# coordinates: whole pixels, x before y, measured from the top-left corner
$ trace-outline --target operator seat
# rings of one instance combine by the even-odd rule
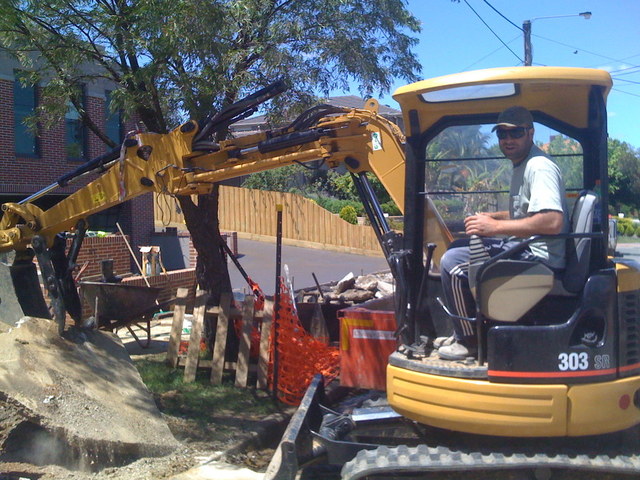
[[[566,238],[566,266],[563,271],[555,273],[543,263],[509,259],[509,255],[524,248],[529,244],[540,240],[541,236],[532,237],[513,248],[479,264],[472,261],[469,270],[469,281],[471,289],[476,298],[481,319],[505,322],[516,322],[547,295],[575,296],[582,290],[590,272],[591,238],[584,235],[592,233],[594,212],[597,201],[597,195],[590,191],[582,191],[576,201],[571,216],[571,233],[552,236]],[[470,246],[472,253],[474,241],[482,241],[471,239]]]

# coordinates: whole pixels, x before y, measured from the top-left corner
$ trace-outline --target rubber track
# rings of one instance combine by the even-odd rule
[[[344,480],[354,480],[370,476],[442,471],[493,470],[515,468],[563,468],[611,473],[622,473],[627,474],[640,472],[640,455],[617,455],[613,458],[607,455],[599,455],[591,456],[583,454],[572,455],[564,454],[557,455],[513,453],[513,454],[467,452],[451,450],[446,447],[429,447],[425,444],[414,447],[401,446],[395,447],[380,447],[374,450],[361,450],[354,459],[344,464],[340,476]]]

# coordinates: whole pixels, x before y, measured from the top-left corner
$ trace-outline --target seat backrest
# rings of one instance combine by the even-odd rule
[[[566,265],[565,270],[562,276],[562,283],[565,289],[571,293],[577,293],[582,289],[588,277],[591,252],[591,238],[586,238],[570,239],[567,240],[566,251]],[[582,191],[575,203],[571,217],[571,233],[591,233],[593,229],[593,219],[598,196],[593,192],[589,191]]]

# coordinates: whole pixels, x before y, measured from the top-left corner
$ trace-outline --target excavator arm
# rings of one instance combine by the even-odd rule
[[[146,193],[153,192],[171,195],[188,195],[209,193],[215,182],[283,166],[320,160],[333,168],[343,164],[356,175],[371,171],[378,177],[400,209],[404,209],[404,138],[396,125],[377,114],[377,102],[371,99],[368,103],[371,109],[341,109],[340,114],[331,106],[327,117],[322,109],[316,109],[308,120],[309,125],[300,126],[295,122],[288,127],[223,141],[219,145],[198,143],[198,134],[202,131],[196,122],[190,121],[166,134],[140,133],[128,136],[117,157],[106,165],[95,167],[106,170],[98,178],[47,210],[42,210],[31,202],[2,204],[3,217],[0,221],[0,251],[26,249],[35,235],[42,236],[50,247],[57,233],[74,229],[78,221],[100,211]]]
[[[30,297],[24,300],[21,293],[38,284],[32,258],[36,255],[60,330],[64,328],[64,312],[69,312],[76,322],[80,321],[81,308],[71,273],[87,224],[88,216],[141,195],[152,192],[178,196],[210,193],[215,182],[278,167],[320,160],[333,169],[343,164],[351,172],[374,229],[388,259],[399,246],[400,235],[391,230],[366,176],[369,171],[378,177],[400,209],[404,211],[404,137],[396,125],[379,115],[377,100],[369,100],[363,109],[340,108],[323,105],[310,109],[286,127],[217,142],[211,140],[213,134],[256,111],[258,105],[281,92],[284,85],[276,83],[232,105],[217,115],[202,122],[190,121],[165,134],[135,133],[128,135],[121,147],[91,161],[58,179],[55,183],[19,203],[3,203],[0,224],[0,252],[16,251],[15,259],[9,273],[1,272],[3,288],[0,297],[19,297],[12,303],[21,305],[23,314],[45,316],[44,302]],[[45,211],[34,204],[36,198],[88,174],[98,174],[96,179]],[[60,234],[66,231],[75,231],[74,243],[67,257]],[[11,281],[14,288],[5,288]]]

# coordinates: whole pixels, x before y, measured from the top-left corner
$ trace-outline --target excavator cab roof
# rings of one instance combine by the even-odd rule
[[[400,104],[405,115],[405,125],[412,125],[408,112],[416,111],[422,132],[427,130],[444,119],[459,115],[497,115],[501,111],[513,105],[523,106],[534,112],[538,112],[574,128],[579,129],[587,128],[591,121],[590,99],[594,90],[603,102],[612,86],[611,76],[604,70],[560,67],[509,67],[465,72],[442,76],[414,83],[397,89],[392,97]]]

